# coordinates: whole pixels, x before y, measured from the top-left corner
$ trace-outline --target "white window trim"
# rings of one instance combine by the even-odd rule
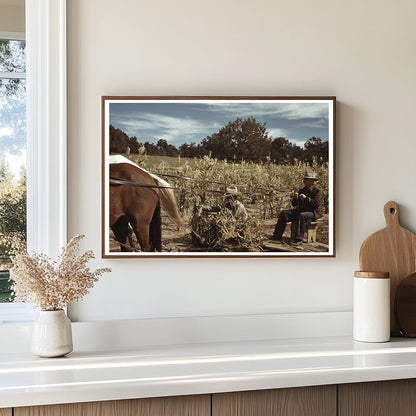
[[[0,31],[0,37],[1,39],[14,40],[25,40],[25,33],[23,32],[16,32],[4,31]]]
[[[3,39],[26,39],[27,116],[27,244],[29,252],[41,252],[55,258],[67,241],[67,98],[66,53],[66,0],[25,0],[26,34],[7,32],[2,32]],[[24,304],[0,304],[0,323],[20,323],[33,320],[34,314],[33,309]]]
[[[52,257],[56,257],[62,246],[66,244],[67,238],[67,99],[66,62],[66,0],[26,0],[27,100],[27,141],[28,145],[27,172],[28,182],[27,190],[28,210],[27,214],[28,232],[28,250],[44,253]]]
[[[21,73],[15,72],[0,72],[0,79],[25,79],[26,77],[26,73],[19,72]],[[2,39],[1,37],[0,35],[0,39]]]

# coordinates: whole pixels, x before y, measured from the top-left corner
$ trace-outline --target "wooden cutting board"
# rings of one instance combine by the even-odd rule
[[[395,318],[402,334],[408,337],[416,337],[416,273],[412,273],[412,274],[401,280],[396,290],[395,303]]]
[[[361,271],[381,271],[390,273],[391,285],[391,292],[390,296],[391,300],[391,333],[394,337],[401,334],[394,318],[394,303],[397,286],[402,279],[416,271],[416,235],[402,227],[399,222],[399,208],[396,202],[390,201],[385,204],[384,209],[384,214],[386,222],[386,228],[376,232],[368,237],[362,244],[359,257]]]

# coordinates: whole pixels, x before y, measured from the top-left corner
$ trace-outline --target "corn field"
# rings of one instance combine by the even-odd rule
[[[140,166],[166,179],[175,189],[175,195],[181,213],[186,214],[200,204],[217,205],[221,203],[227,186],[236,185],[240,193],[239,200],[247,207],[252,207],[255,211],[256,216],[260,219],[276,218],[280,210],[287,207],[291,199],[291,193],[297,191],[303,186],[302,179],[307,170],[313,170],[316,174],[318,179],[317,184],[323,191],[324,209],[328,211],[329,170],[327,164],[319,165],[315,159],[312,166],[297,161],[292,165],[277,165],[273,163],[258,164],[243,161],[238,163],[223,161],[207,157],[200,159],[190,159],[172,158],[178,165],[172,165],[157,157],[132,155],[131,159]],[[164,174],[173,176],[163,176]],[[183,178],[193,178],[189,180]]]
[[[265,238],[262,225],[266,221],[276,220],[281,210],[290,208],[292,193],[303,187],[302,179],[307,170],[315,172],[318,179],[317,184],[323,191],[324,212],[328,212],[329,170],[327,163],[321,164],[314,160],[312,166],[296,161],[290,165],[277,165],[271,162],[261,163],[220,161],[206,156],[200,159],[173,158],[142,155],[130,155],[133,162],[168,181],[174,188],[175,197],[182,217],[195,232],[199,231],[205,235],[203,243],[214,250],[225,250],[230,242],[245,251],[257,251],[261,241]],[[224,193],[229,185],[236,185],[239,192],[238,198],[245,206],[249,214],[249,219],[244,222],[233,220],[226,211],[216,214],[201,215],[201,206],[224,206]]]

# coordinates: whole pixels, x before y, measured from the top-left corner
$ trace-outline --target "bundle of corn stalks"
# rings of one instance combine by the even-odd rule
[[[202,207],[197,207],[191,221],[193,243],[212,251],[221,251],[225,252],[230,251],[259,251],[261,243],[264,237],[262,234],[260,225],[254,217],[242,218],[236,219],[228,209],[224,208],[217,212],[205,212]]]

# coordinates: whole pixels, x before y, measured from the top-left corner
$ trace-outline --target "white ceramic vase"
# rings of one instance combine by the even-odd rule
[[[73,350],[72,335],[71,322],[62,309],[57,311],[40,311],[38,318],[35,322],[33,328],[31,344],[31,351],[32,353],[41,357],[58,357],[63,356],[69,353]]]

